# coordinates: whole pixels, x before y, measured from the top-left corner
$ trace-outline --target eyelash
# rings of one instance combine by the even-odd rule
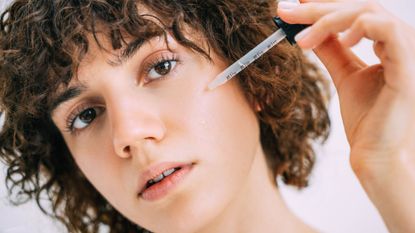
[[[91,105],[87,104],[89,105],[82,105],[78,107],[73,111],[72,111],[66,119],[65,127],[65,131],[71,133],[71,134],[76,133],[77,133],[83,130],[83,129],[76,129],[74,127],[75,120],[85,111],[92,108],[98,108],[95,106]],[[162,64],[166,62],[175,62],[179,63],[179,59],[177,55],[173,53],[168,54],[164,53],[159,56],[146,64],[143,69],[145,74],[145,77],[148,77],[149,73],[153,69],[158,65]],[[156,79],[152,80],[146,83],[146,84],[150,82],[162,80],[167,78],[168,74]],[[170,74],[175,67],[173,67],[173,69],[168,73]],[[96,118],[90,123],[91,124],[94,122]],[[90,126],[89,125],[84,128],[88,128]]]
[[[66,119],[65,127],[65,131],[71,133],[77,133],[83,130],[81,129],[76,129],[74,128],[75,120],[85,111],[89,109],[102,108],[104,108],[95,105],[85,104],[86,105],[81,105],[78,107],[72,112],[69,115]],[[98,117],[99,117],[99,115],[95,116]],[[96,117],[95,119],[92,121],[95,121]],[[86,127],[85,127],[86,129],[89,125]]]
[[[144,66],[144,71],[145,77],[149,77],[148,76],[151,70],[155,68],[158,65],[162,64],[166,62],[175,62],[180,63],[180,59],[179,59],[177,54],[173,53],[169,52],[171,53],[163,53],[154,59],[150,61],[146,64]],[[151,81],[155,81],[162,80],[168,77],[168,74],[163,76],[162,77]],[[174,70],[174,69],[175,68],[171,69]],[[170,70],[169,74],[171,72]]]

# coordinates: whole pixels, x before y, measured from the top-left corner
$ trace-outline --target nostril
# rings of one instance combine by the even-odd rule
[[[158,139],[158,138],[153,136],[149,136],[149,137],[144,138],[145,140],[152,141],[157,141]]]
[[[130,153],[131,149],[130,150],[130,146],[126,146],[125,148],[124,146],[123,152],[126,153]]]

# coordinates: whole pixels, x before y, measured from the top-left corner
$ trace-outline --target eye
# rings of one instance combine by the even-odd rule
[[[177,62],[176,60],[171,59],[169,60],[164,60],[159,62],[151,67],[148,73],[148,78],[151,80],[162,78],[164,76],[165,76],[170,73],[172,69],[176,66]]]
[[[88,126],[104,111],[102,107],[95,107],[91,108],[88,108],[75,115],[74,117],[70,117],[69,119],[67,128],[71,131],[84,129]]]
[[[178,54],[170,51],[164,51],[157,54],[151,58],[144,64],[143,84],[145,84],[167,78],[171,76],[173,71],[175,70],[180,61]]]

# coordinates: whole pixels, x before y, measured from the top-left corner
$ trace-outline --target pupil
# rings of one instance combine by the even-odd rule
[[[89,123],[96,117],[96,111],[93,109],[88,109],[86,110],[80,114],[80,117],[79,115],[80,120],[84,122]]]
[[[167,61],[162,63],[161,63],[156,66],[155,65],[155,70],[158,74],[163,75],[167,75],[171,68],[171,63]]]

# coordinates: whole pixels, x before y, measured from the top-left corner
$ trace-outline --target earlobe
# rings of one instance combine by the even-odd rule
[[[262,111],[262,107],[260,105],[256,100],[254,103],[254,108],[255,112],[261,112]]]
[[[255,97],[250,97],[249,100],[252,105],[254,111],[258,113],[263,111],[263,108],[264,104],[270,104],[271,102],[271,98],[266,98],[268,99],[264,102],[262,101],[258,101]],[[274,69],[275,75],[276,75],[275,78],[277,78],[279,77],[281,72],[280,68],[281,67],[277,65]]]
[[[248,96],[248,100],[250,105],[251,105],[251,107],[254,111],[255,112],[257,113],[258,111],[258,113],[262,111],[263,110],[260,103],[256,98],[252,96]]]
[[[280,71],[281,71],[279,66],[276,66],[274,70],[277,77],[280,76]]]

